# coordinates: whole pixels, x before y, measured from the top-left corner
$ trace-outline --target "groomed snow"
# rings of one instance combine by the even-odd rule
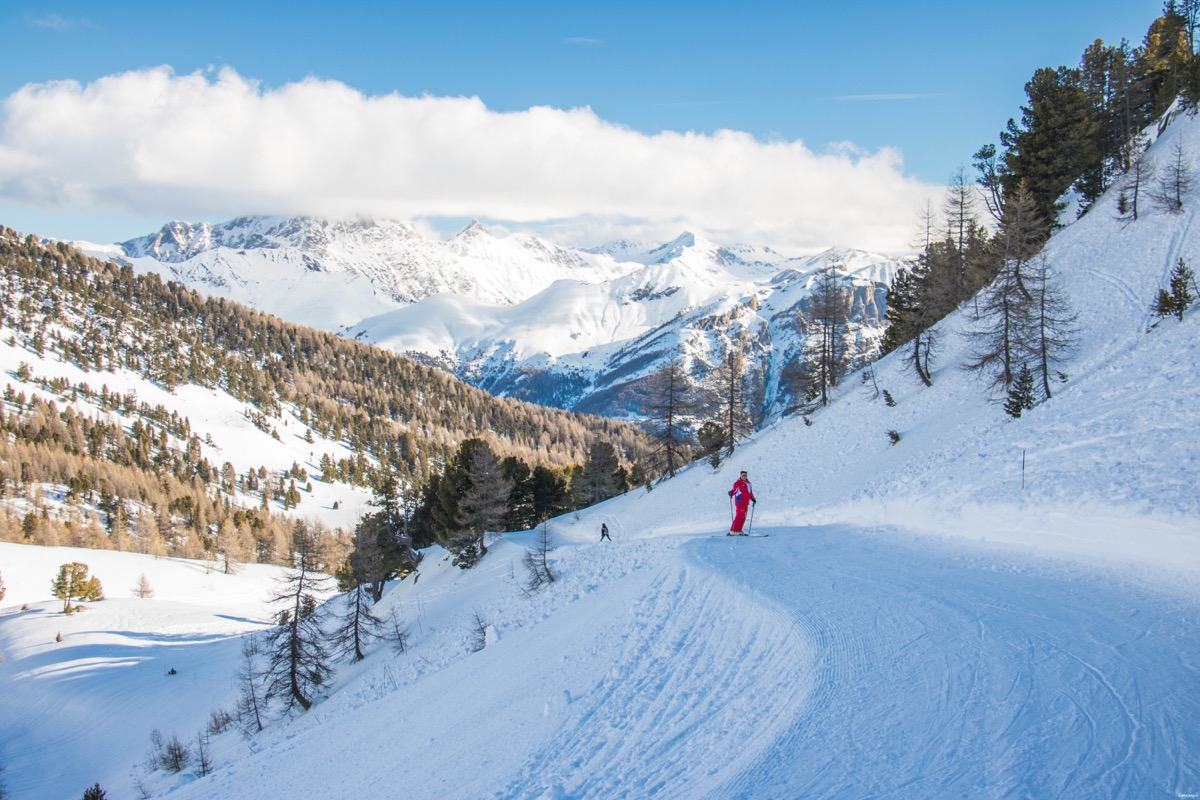
[[[158,570],[203,568],[118,554],[84,553],[113,598],[67,620],[48,596],[54,566],[76,555],[14,545],[0,547],[0,573],[10,589],[0,616],[0,759],[12,798],[73,798],[98,780],[114,800],[135,797],[134,780],[172,798],[373,797],[558,800],[592,798],[1174,798],[1200,794],[1200,444],[1197,440],[1200,346],[1195,308],[1184,322],[1151,319],[1150,302],[1180,257],[1200,267],[1196,196],[1180,215],[1149,214],[1127,227],[1115,223],[1112,197],[1053,240],[1048,252],[1080,317],[1082,345],[1053,399],[1016,420],[1006,417],[977,379],[957,370],[965,355],[961,317],[949,319],[931,390],[892,359],[878,363],[874,380],[898,401],[890,408],[855,376],[810,425],[790,417],[746,442],[719,472],[698,464],[674,479],[554,521],[556,582],[527,599],[519,560],[532,534],[504,535],[477,568],[464,573],[431,549],[416,578],[392,585],[378,610],[398,613],[410,628],[410,648],[400,655],[380,644],[360,665],[341,663],[333,690],[307,714],[279,720],[247,742],[231,732],[213,740],[218,769],[209,776],[146,774],[140,765],[153,728],[193,737],[214,707],[232,707],[237,634],[262,626],[266,586],[248,569],[237,593],[212,592]],[[770,538],[733,540],[721,536],[729,512],[725,492],[739,469],[748,469],[759,499],[753,527]],[[179,593],[141,601],[120,596],[143,570],[156,589],[177,583]],[[1191,154],[1200,154],[1199,121],[1182,117],[1164,137],[1187,136]],[[472,651],[475,616],[488,622],[485,648]],[[613,531],[613,542],[597,541],[602,521]]]

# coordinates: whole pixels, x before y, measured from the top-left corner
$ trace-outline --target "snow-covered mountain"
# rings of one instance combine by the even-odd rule
[[[776,416],[792,400],[780,374],[802,352],[804,337],[797,325],[797,313],[805,310],[819,269],[834,266],[852,290],[852,328],[860,351],[869,351],[882,332],[887,284],[901,262],[881,255],[843,249],[831,250],[806,259],[787,259],[763,250],[724,248],[688,233],[667,244],[651,247],[622,244],[606,249],[637,266],[625,275],[601,282],[560,280],[517,305],[475,302],[441,294],[362,322],[347,334],[400,352],[423,354],[453,368],[460,377],[495,394],[610,416],[640,416],[643,380],[675,355],[698,382],[731,346],[741,348],[755,371],[755,412],[763,417]]]
[[[206,294],[225,297],[292,321],[332,331],[353,324],[370,315],[399,307],[438,293],[450,293],[469,298],[504,303],[515,303],[557,279],[605,280],[623,272],[612,259],[563,248],[524,234],[498,237],[477,221],[447,241],[427,237],[407,222],[380,220],[331,221],[315,218],[241,217],[223,224],[171,222],[155,233],[113,246],[83,249],[128,259],[137,269],[156,272]]]
[[[91,252],[119,258],[205,293],[223,296],[287,319],[347,335],[439,364],[492,393],[558,407],[622,417],[642,415],[642,379],[677,354],[697,381],[729,346],[740,347],[756,369],[755,418],[774,419],[793,401],[779,377],[803,348],[795,313],[804,309],[817,269],[836,266],[854,293],[853,327],[858,347],[867,352],[881,335],[887,285],[901,261],[886,256],[838,247],[808,258],[787,258],[767,248],[748,245],[721,246],[686,233],[665,244],[616,243],[586,251],[563,248],[523,234],[497,236],[476,221],[448,241],[427,238],[406,222],[246,217],[220,225],[172,222],[158,233]]]
[[[957,313],[940,322],[941,345],[927,389],[896,353],[874,365],[875,386],[851,378],[809,422],[785,417],[743,442],[718,472],[699,462],[668,481],[552,521],[554,582],[533,594],[521,590],[522,562],[533,533],[504,534],[474,570],[462,571],[431,549],[417,575],[391,585],[377,611],[409,625],[405,652],[376,642],[361,663],[339,662],[333,686],[309,713],[277,716],[248,739],[231,730],[211,737],[206,777],[194,759],[177,774],[142,766],[154,728],[195,745],[213,710],[234,706],[239,637],[265,627],[272,611],[256,575],[203,575],[203,566],[122,554],[0,545],[0,571],[9,589],[0,616],[0,719],[0,760],[12,799],[73,798],[98,780],[113,800],[165,794],[180,800],[251,797],[325,798],[398,791],[417,800],[642,798],[961,797],[1171,798],[1200,792],[1200,669],[1195,656],[1200,634],[1200,312],[1194,303],[1182,321],[1151,314],[1155,296],[1179,261],[1200,264],[1200,190],[1190,191],[1181,213],[1152,212],[1118,223],[1115,191],[1051,240],[1046,251],[1077,314],[1079,344],[1053,397],[1014,420],[963,365],[971,350],[971,321]],[[49,570],[76,558],[90,560],[112,599],[68,619],[49,595]],[[752,529],[770,538],[727,539],[727,490],[739,470],[748,470],[758,499]],[[1200,118],[1180,117],[1149,153],[1158,158],[1182,140],[1190,169],[1200,170]],[[141,601],[128,590],[142,571],[162,595]],[[599,524],[607,523],[614,541],[598,542]]]

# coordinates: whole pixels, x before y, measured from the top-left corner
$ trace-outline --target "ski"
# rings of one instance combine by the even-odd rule
[[[712,535],[706,538],[730,539],[749,538],[767,538],[770,534],[755,534],[751,533],[749,534],[732,535],[726,534],[718,534]]]

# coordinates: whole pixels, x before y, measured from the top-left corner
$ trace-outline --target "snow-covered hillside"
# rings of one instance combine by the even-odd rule
[[[10,587],[0,619],[0,681],[29,690],[0,694],[3,719],[29,715],[36,696],[40,727],[87,732],[56,747],[26,748],[9,725],[0,732],[0,760],[13,798],[73,798],[98,779],[114,800],[135,796],[134,781],[175,798],[324,797],[399,793],[412,798],[773,798],[830,797],[1176,798],[1200,793],[1200,502],[1200,323],[1195,305],[1182,322],[1150,316],[1151,301],[1179,260],[1200,264],[1200,192],[1191,193],[1181,214],[1149,213],[1130,225],[1116,222],[1113,195],[1052,239],[1047,252],[1079,316],[1080,345],[1052,399],[1015,419],[1006,416],[979,379],[960,370],[968,349],[962,315],[948,317],[930,389],[892,356],[875,365],[875,382],[897,401],[888,406],[870,383],[848,380],[832,405],[804,421],[786,418],[746,441],[719,472],[696,464],[676,478],[553,522],[555,582],[528,598],[521,590],[521,558],[532,534],[505,535],[475,570],[460,572],[433,550],[415,578],[391,586],[379,610],[396,610],[411,628],[408,651],[377,646],[360,665],[341,665],[331,693],[305,715],[280,720],[247,742],[230,732],[214,739],[216,770],[209,776],[146,774],[139,765],[153,727],[187,736],[202,727],[208,704],[231,705],[233,689],[196,674],[210,667],[203,647],[172,652],[174,697],[149,710],[121,690],[75,693],[74,686],[123,687],[167,678],[137,675],[138,661],[119,648],[67,650],[52,637],[65,623],[43,577],[39,596],[18,595],[12,575],[35,571],[31,547],[0,548],[0,573]],[[752,529],[769,538],[726,539],[727,489],[739,469],[749,470],[758,498]],[[70,621],[79,637],[142,629],[99,605]],[[1200,155],[1200,119],[1179,118],[1167,130],[1152,156],[1180,137]],[[135,750],[109,750],[105,733],[127,713]],[[148,639],[197,636],[204,624],[193,619]],[[83,758],[91,742],[105,742],[103,763]],[[477,618],[487,623],[484,649],[471,645]],[[602,521],[613,531],[613,542],[596,541]],[[152,585],[167,581],[145,566]]]

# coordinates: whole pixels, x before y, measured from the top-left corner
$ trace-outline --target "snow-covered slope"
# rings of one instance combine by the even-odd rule
[[[7,727],[0,733],[0,752],[13,798],[74,797],[98,779],[114,800],[135,796],[133,780],[175,798],[324,797],[399,792],[414,798],[636,798],[961,797],[1170,798],[1200,793],[1200,671],[1195,644],[1200,638],[1200,326],[1195,305],[1182,322],[1149,316],[1151,300],[1179,259],[1200,264],[1200,192],[1193,192],[1180,215],[1151,213],[1126,226],[1115,222],[1112,196],[1050,242],[1048,253],[1079,316],[1080,346],[1053,398],[1017,419],[1006,416],[978,379],[960,370],[968,348],[961,315],[946,319],[933,388],[926,388],[894,357],[876,364],[875,381],[898,401],[893,408],[856,379],[808,424],[785,418],[744,443],[719,472],[697,464],[671,480],[553,522],[555,583],[528,597],[521,590],[521,558],[531,534],[505,535],[476,569],[462,573],[432,551],[419,575],[391,587],[379,610],[396,610],[411,628],[407,653],[379,646],[359,665],[341,665],[332,693],[306,715],[279,721],[247,742],[230,733],[215,738],[216,770],[207,777],[142,772],[139,749],[76,773],[73,754],[124,714],[129,698],[104,695],[80,705],[63,675],[99,686],[132,684],[136,665],[119,652],[71,651],[49,643],[63,619],[52,605],[21,612],[11,587],[0,620],[0,681],[33,685],[58,718],[54,729],[89,731],[62,747],[25,750]],[[729,511],[725,491],[741,468],[749,471],[758,499],[752,528],[769,539],[721,537]],[[204,723],[199,702],[175,700],[137,723],[187,735]],[[213,685],[186,677],[207,662],[180,651],[175,691],[199,697]],[[1200,154],[1200,119],[1180,118],[1151,153],[1184,136],[1189,154]],[[0,571],[7,583],[29,563],[29,548],[0,548]],[[8,691],[0,695],[5,720],[27,708]],[[485,648],[471,646],[478,618],[486,622]],[[596,541],[602,521],[614,532],[612,543]]]

